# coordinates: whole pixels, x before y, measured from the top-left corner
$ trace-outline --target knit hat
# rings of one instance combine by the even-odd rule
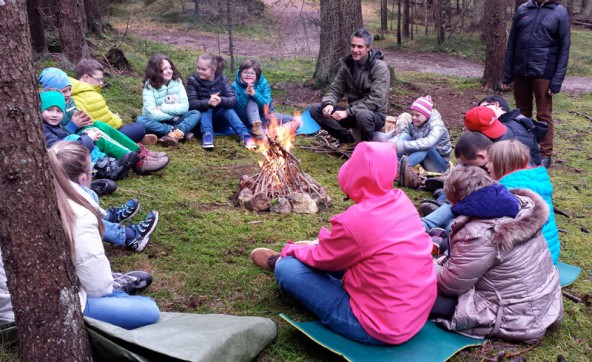
[[[51,107],[56,106],[62,110],[62,112],[65,112],[66,105],[65,102],[64,97],[61,92],[55,91],[47,91],[40,94],[41,104],[41,110],[42,112],[47,109]]]
[[[420,113],[425,116],[429,119],[431,117],[433,104],[431,97],[431,96],[427,95],[429,96],[421,97],[415,100],[410,108],[412,110],[414,110]]]
[[[65,72],[57,68],[48,67],[43,70],[38,79],[39,84],[41,85],[44,91],[51,89],[60,90],[68,86],[71,86],[71,82]]]
[[[506,128],[497,118],[493,110],[485,106],[478,106],[468,111],[465,115],[464,122],[467,129],[481,133],[491,139],[496,139],[502,136],[506,132]]]

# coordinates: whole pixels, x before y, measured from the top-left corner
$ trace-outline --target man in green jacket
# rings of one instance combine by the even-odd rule
[[[327,131],[341,143],[345,149],[355,144],[355,140],[349,128],[360,128],[362,141],[373,141],[374,132],[379,130],[384,126],[387,112],[387,103],[390,86],[390,76],[387,66],[382,60],[382,53],[371,48],[372,35],[365,29],[358,29],[350,37],[350,54],[340,60],[341,67],[322,102],[310,106],[311,115],[320,126]],[[347,107],[336,105],[345,97],[347,97]]]

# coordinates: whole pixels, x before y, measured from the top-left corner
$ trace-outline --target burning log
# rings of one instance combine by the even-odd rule
[[[277,125],[277,121],[273,118],[266,132],[265,140],[258,143],[259,151],[263,156],[264,160],[259,163],[260,169],[258,173],[252,176],[243,175],[240,180],[238,200],[239,205],[253,211],[263,211],[271,208],[274,212],[316,213],[320,209],[330,206],[331,200],[326,191],[317,181],[303,171],[300,162],[290,151],[295,131],[294,127],[285,127]]]

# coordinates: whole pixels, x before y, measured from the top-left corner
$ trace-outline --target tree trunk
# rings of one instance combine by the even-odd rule
[[[405,39],[410,37],[410,0],[404,0],[403,5],[403,18],[402,35]]]
[[[233,28],[232,15],[231,4],[232,0],[228,0],[226,1],[227,23],[228,41],[229,49],[229,53],[231,61],[231,65],[230,63],[232,73],[236,72],[235,71],[234,47],[233,42]]]
[[[82,2],[74,0],[61,0],[59,3],[59,10],[60,24],[59,28],[60,40],[63,54],[65,62],[67,63],[62,66],[71,68],[88,53],[86,46],[86,41],[81,16],[83,12],[82,6]],[[63,21],[67,19],[69,21]]]
[[[38,89],[34,71],[25,4],[24,0],[3,2],[0,6],[0,17],[3,21],[0,30],[0,79],[0,101],[3,105],[0,109],[0,233],[0,245],[17,325],[20,361],[92,361],[91,349],[83,322],[74,267],[67,252],[65,237],[61,224],[56,198],[48,168],[48,161],[40,119]]]
[[[402,26],[401,21],[402,16],[401,5],[401,0],[398,0],[397,3],[397,45],[400,46],[402,45]]]
[[[194,13],[197,15],[201,14],[200,13],[199,0],[194,0]]]
[[[39,4],[38,0],[27,0],[26,4],[27,6],[27,11],[30,34],[31,34],[31,42],[32,50],[36,53],[43,53],[47,51],[46,41],[45,37],[43,21],[41,14],[39,10]]]
[[[349,49],[349,36],[357,29],[363,27],[361,8],[361,0],[324,0],[320,2],[320,20],[321,24],[320,35],[320,48],[313,78],[321,83],[328,83],[333,79],[340,67],[339,59],[347,54]]]
[[[434,0],[434,10],[436,26],[437,36],[437,41],[438,45],[443,44],[446,38],[446,32],[445,28],[446,22],[446,14],[445,7],[443,3],[444,0]]]
[[[385,33],[388,29],[388,0],[381,0],[381,13],[380,11],[381,17],[381,31]]]
[[[566,4],[567,11],[570,19],[570,23],[573,23],[574,19],[574,0],[567,0],[565,6]]]
[[[580,16],[583,21],[588,22],[592,20],[592,2],[588,0],[583,0],[582,3],[581,7]]]
[[[84,0],[84,12],[86,16],[86,27],[89,32],[99,35],[103,33],[103,24],[99,4],[99,0]]]
[[[486,52],[484,72],[482,82],[487,90],[497,90],[502,79],[503,75],[507,36],[506,31],[506,0],[488,0],[485,4],[485,14],[489,15],[484,17],[483,36],[485,40]]]

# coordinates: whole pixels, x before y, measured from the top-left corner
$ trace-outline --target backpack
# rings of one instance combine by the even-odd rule
[[[538,121],[527,117],[520,114],[514,119],[518,122],[528,131],[534,135],[536,139],[536,141],[540,143],[547,133],[548,129],[548,123]]]

